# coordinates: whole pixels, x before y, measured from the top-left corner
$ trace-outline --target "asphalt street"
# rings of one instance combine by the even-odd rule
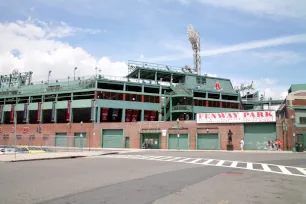
[[[227,168],[216,166],[195,165],[187,163],[119,158],[108,158],[104,156],[88,158],[7,163],[0,163],[0,204],[30,203],[55,204],[92,204],[167,204],[171,203],[182,204],[266,204],[306,204],[306,178],[296,176],[253,171],[241,169]],[[129,154],[152,156],[160,155],[166,156],[219,159],[252,162],[274,163],[280,165],[288,165],[306,168],[306,153],[280,153],[200,152],[165,152],[148,151]]]

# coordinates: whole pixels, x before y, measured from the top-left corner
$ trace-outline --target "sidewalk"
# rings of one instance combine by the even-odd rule
[[[40,160],[59,159],[64,159],[75,158],[86,157],[102,155],[115,154],[119,153],[116,151],[94,151],[86,152],[88,151],[84,152],[55,152],[35,153],[31,153],[33,154],[28,153],[22,154],[24,153],[17,153],[15,159],[15,154],[13,153],[0,155],[0,162],[10,162],[25,161]]]

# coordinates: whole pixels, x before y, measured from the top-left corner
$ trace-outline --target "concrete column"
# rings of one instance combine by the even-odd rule
[[[97,108],[97,120],[96,118],[97,123],[100,123],[101,115],[101,108],[99,105]]]
[[[126,109],[122,109],[122,115],[121,122],[125,122],[125,119]]]
[[[169,107],[170,115],[170,121],[172,121],[172,97],[170,97],[170,109]]]
[[[143,121],[144,121],[144,109],[142,109],[141,112],[141,116],[140,120]]]

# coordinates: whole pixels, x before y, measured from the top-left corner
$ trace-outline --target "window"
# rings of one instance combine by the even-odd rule
[[[197,84],[201,84],[201,78],[199,77],[196,78]]]
[[[300,124],[306,124],[306,117],[300,117],[299,120],[300,120]]]
[[[206,79],[204,78],[202,78],[202,84],[205,85],[206,83]]]

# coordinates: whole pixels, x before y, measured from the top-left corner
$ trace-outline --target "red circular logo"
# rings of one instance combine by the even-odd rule
[[[15,128],[13,126],[11,129],[12,134],[13,133],[15,132]]]

